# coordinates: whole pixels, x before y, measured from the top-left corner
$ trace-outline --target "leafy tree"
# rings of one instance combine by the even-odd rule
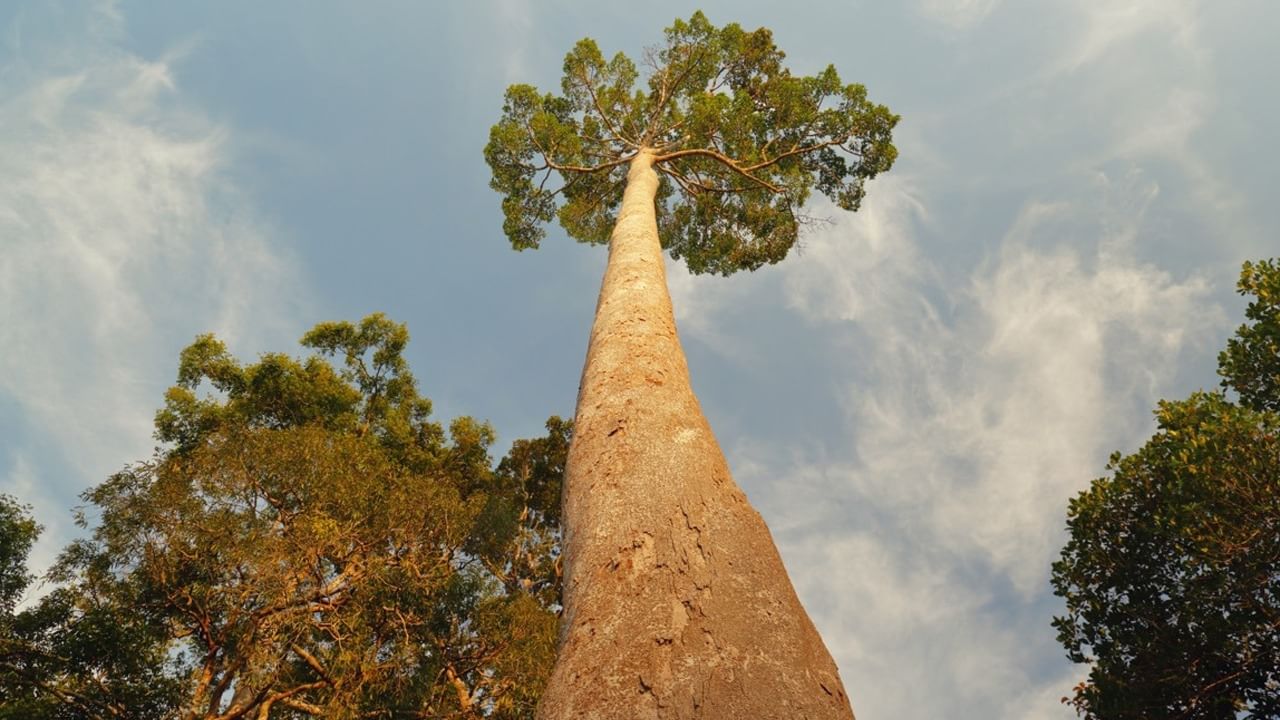
[[[26,568],[26,558],[41,529],[31,517],[29,507],[20,504],[12,497],[0,493],[0,623],[4,623],[20,600],[32,579]]]
[[[1066,599],[1067,613],[1053,621],[1072,661],[1090,664],[1090,675],[1068,701],[1087,718],[1178,718],[1212,720],[1280,717],[1280,423],[1275,338],[1280,337],[1280,316],[1274,311],[1280,268],[1271,261],[1246,265],[1239,288],[1258,297],[1248,310],[1253,324],[1242,326],[1219,360],[1225,386],[1240,393],[1241,404],[1232,403],[1224,394],[1197,392],[1186,400],[1161,402],[1157,411],[1158,431],[1139,451],[1129,456],[1113,455],[1106,476],[1071,501],[1068,513],[1069,540],[1053,570],[1054,592]]]
[[[853,717],[836,668],[793,591],[767,529],[735,484],[689,385],[686,362],[676,334],[661,256],[664,248],[695,272],[727,274],[781,261],[794,246],[805,223],[804,205],[815,188],[847,211],[859,208],[867,181],[890,167],[896,155],[890,136],[898,117],[868,100],[862,85],[844,84],[831,66],[810,77],[791,74],[768,29],[747,31],[735,24],[715,28],[700,12],[667,28],[663,44],[645,53],[646,78],[623,53],[607,60],[593,40],[583,39],[566,55],[561,93],[543,93],[528,85],[511,86],[485,151],[494,189],[503,194],[504,231],[516,250],[537,247],[553,219],[578,241],[611,245],[576,412],[565,486],[565,615],[558,663],[539,710],[540,717]]]
[[[276,353],[243,365],[213,336],[203,336],[182,352],[177,383],[155,421],[163,448],[152,460],[131,465],[84,495],[101,516],[90,537],[67,548],[53,573],[63,586],[20,618],[27,644],[43,664],[18,678],[17,687],[67,717],[296,718],[529,718],[552,662],[559,595],[557,511],[547,498],[557,495],[570,424],[552,417],[547,438],[518,442],[496,469],[491,464],[492,429],[465,416],[444,427],[434,421],[402,354],[409,337],[404,327],[375,314],[358,323],[325,323],[306,334],[302,343],[320,352],[301,361]],[[81,655],[66,653],[67,638],[80,637]]]
[[[87,560],[74,579],[63,564],[50,573],[50,581],[67,583],[44,596],[36,606],[5,618],[0,665],[0,718],[57,720],[163,717],[179,700],[181,679],[165,650],[166,628],[146,613],[135,612],[135,584],[117,577],[102,558]],[[77,552],[72,548],[64,557],[64,562]]]
[[[1246,316],[1253,324],[1242,324],[1219,357],[1220,373],[1224,378],[1222,386],[1231,388],[1239,394],[1242,404],[1257,410],[1280,412],[1280,266],[1275,259],[1244,264],[1238,286],[1240,293],[1255,296],[1246,310]]]
[[[544,235],[542,225],[556,219],[569,234],[583,243],[609,242],[630,168],[647,165],[659,173],[655,207],[662,245],[694,271],[727,274],[782,260],[797,241],[805,202],[815,187],[845,210],[857,210],[865,193],[864,182],[890,167],[896,156],[890,133],[898,118],[884,106],[868,102],[863,85],[843,84],[833,65],[812,76],[794,76],[783,65],[784,56],[765,27],[749,32],[734,23],[717,29],[699,12],[668,27],[664,44],[644,54],[649,77],[641,84],[635,63],[620,52],[607,61],[593,39],[582,39],[565,58],[561,95],[541,94],[532,85],[514,85],[507,89],[501,122],[494,126],[484,154],[493,171],[492,187],[504,195],[505,232],[516,249],[535,248]]]
[[[0,494],[0,720],[14,720],[155,715],[156,701],[169,698],[173,688],[152,668],[165,663],[151,651],[155,646],[145,629],[130,616],[104,611],[100,569],[96,567],[85,579],[83,587],[84,611],[75,623],[67,622],[75,595],[62,587],[44,598],[37,608],[15,613],[17,605],[33,578],[26,570],[26,558],[41,529],[30,516],[28,507]],[[80,675],[80,682],[74,685],[62,681],[70,675]]]

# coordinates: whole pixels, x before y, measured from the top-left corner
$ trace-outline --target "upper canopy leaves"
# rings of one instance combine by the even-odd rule
[[[582,39],[565,58],[562,95],[542,94],[530,85],[513,85],[507,91],[501,120],[493,128],[484,154],[493,172],[492,187],[503,194],[504,229],[516,249],[535,248],[545,232],[542,225],[557,218],[570,235],[586,243],[608,242],[630,161],[642,148],[651,151],[661,182],[656,206],[663,244],[676,258],[684,258],[692,271],[728,274],[782,260],[797,239],[800,209],[815,186],[845,210],[858,209],[866,180],[889,168],[897,155],[890,134],[898,119],[884,106],[868,102],[863,85],[843,85],[833,66],[811,77],[794,76],[781,64],[784,57],[765,27],[748,33],[735,23],[717,29],[699,12],[668,27],[664,44],[645,53],[648,79],[641,84],[635,64],[621,52],[607,61],[593,40]]]

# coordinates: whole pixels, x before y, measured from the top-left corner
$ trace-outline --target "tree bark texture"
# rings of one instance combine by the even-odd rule
[[[854,718],[835,665],[795,594],[766,525],[731,478],[726,461],[691,389],[686,361],[677,336],[657,229],[654,204],[658,181],[650,152],[643,151],[633,160],[610,249],[579,394],[564,489],[565,605],[559,658],[537,713],[540,720],[709,718],[734,720]]]

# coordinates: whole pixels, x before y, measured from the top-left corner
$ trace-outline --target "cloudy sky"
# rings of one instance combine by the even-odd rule
[[[815,206],[834,221],[805,237],[803,249],[780,265],[730,279],[693,277],[672,263],[670,280],[695,387],[741,484],[770,524],[799,591],[839,664],[859,718],[1071,718],[1058,701],[1082,673],[1065,660],[1048,623],[1060,606],[1048,589],[1048,568],[1062,543],[1066,500],[1100,473],[1110,451],[1135,449],[1150,432],[1154,401],[1215,385],[1215,355],[1243,314],[1232,287],[1242,260],[1280,254],[1280,48],[1280,5],[1260,0],[791,2],[705,2],[711,21],[770,27],[798,73],[831,64],[901,115],[898,166],[874,184],[859,214]],[[511,253],[480,152],[510,82],[556,87],[563,53],[581,36],[635,55],[692,6],[661,0],[622,4],[560,0],[179,3],[14,1],[0,5],[0,489],[32,504],[47,530],[33,561],[42,567],[74,532],[69,511],[81,491],[152,450],[151,417],[175,376],[177,352],[198,333],[218,332],[242,358],[289,349],[313,323],[382,311],[411,327],[410,361],[442,418],[468,414],[491,420],[504,442],[537,433],[548,414],[570,415],[605,253],[552,234],[538,252]]]

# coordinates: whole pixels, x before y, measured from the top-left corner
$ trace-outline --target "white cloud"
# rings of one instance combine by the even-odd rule
[[[957,30],[964,30],[978,25],[997,8],[1001,0],[918,0],[917,12],[930,20],[941,23]]]
[[[534,37],[534,8],[527,0],[493,0],[493,8],[488,15],[496,21],[497,29],[503,36],[502,42],[494,44],[502,48],[505,81],[509,83],[530,82],[529,71],[531,66],[528,55],[530,50],[530,38]]]
[[[0,481],[0,490],[30,495],[32,478],[57,478],[52,487],[34,488],[52,540],[66,541],[66,529],[49,512],[64,516],[78,491],[151,450],[151,417],[175,371],[177,350],[201,332],[214,331],[233,341],[284,330],[297,307],[299,282],[262,224],[222,172],[229,134],[183,104],[169,62],[144,60],[110,45],[107,24],[120,22],[107,3],[85,32],[48,41],[22,34],[22,50],[0,76],[0,260],[0,401],[15,408],[23,445],[11,447],[14,465]]]
[[[868,200],[855,216],[829,206],[820,213],[830,217],[837,224],[814,233],[805,239],[803,252],[786,275],[787,296],[791,306],[806,316],[835,320],[875,323],[880,322],[882,306],[905,304],[920,307],[920,302],[910,286],[926,281],[930,268],[922,262],[915,244],[902,240],[914,236],[913,224],[929,222],[915,178],[902,174],[890,174],[874,182]],[[856,244],[831,240],[850,233],[851,223],[856,223],[859,239]]]
[[[682,261],[676,261],[667,256],[665,260],[668,285],[678,330],[683,337],[695,338],[721,356],[743,364],[751,362],[751,344],[748,338],[743,338],[723,330],[718,316],[753,295],[764,291],[771,278],[768,273],[752,274],[741,274],[728,278],[709,279],[691,274]]]
[[[1198,0],[1144,0],[1127,3],[1102,3],[1068,0],[1062,4],[1075,29],[1066,33],[1070,40],[1053,60],[1036,73],[1036,85],[1056,88],[1075,101],[1086,117],[1061,116],[1067,123],[1086,122],[1106,131],[1092,152],[1083,154],[1086,163],[1099,164],[1118,157],[1142,166],[1158,160],[1178,166],[1201,209],[1210,214],[1213,225],[1226,231],[1222,235],[1243,246],[1260,233],[1245,216],[1241,196],[1233,186],[1229,169],[1221,167],[1197,137],[1221,110],[1219,87],[1222,83],[1213,66],[1214,50],[1203,37],[1202,26],[1206,9]]]
[[[1056,65],[1054,71],[1074,71],[1103,59],[1118,47],[1133,45],[1138,38],[1147,33],[1156,33],[1169,40],[1175,47],[1192,55],[1199,61],[1205,57],[1197,36],[1198,3],[1194,0],[1139,0],[1123,3],[1099,3],[1088,0],[1071,0],[1065,4],[1083,21],[1083,32],[1071,33],[1073,41]]]

